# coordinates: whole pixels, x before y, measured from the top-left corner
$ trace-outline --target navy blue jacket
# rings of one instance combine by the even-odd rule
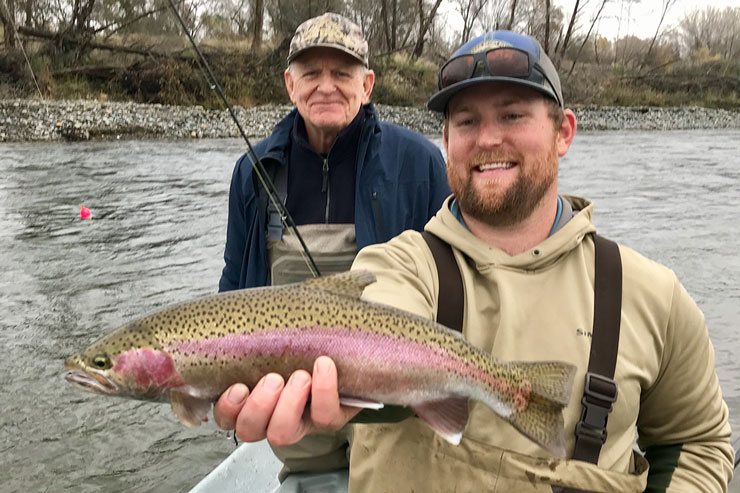
[[[368,113],[360,133],[355,188],[355,229],[358,249],[368,245],[386,241],[408,229],[422,230],[427,221],[434,215],[450,192],[443,158],[439,149],[420,134],[377,119],[373,105],[369,104],[362,108]],[[249,157],[245,154],[237,161],[232,177],[230,191],[226,246],[224,256],[225,264],[219,284],[219,291],[270,285],[266,238],[266,218],[257,191],[262,185],[254,174]],[[272,134],[254,147],[268,173],[274,175],[275,167],[287,165],[290,148],[291,133],[297,113],[295,109],[276,125]]]

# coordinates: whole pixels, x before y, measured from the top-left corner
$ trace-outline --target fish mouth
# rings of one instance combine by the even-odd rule
[[[67,373],[65,377],[67,381],[76,385],[86,391],[111,395],[119,395],[118,386],[107,377],[101,374],[93,374],[80,370],[74,370]]]

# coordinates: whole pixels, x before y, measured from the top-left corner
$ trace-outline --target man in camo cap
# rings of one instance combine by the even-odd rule
[[[410,228],[420,232],[449,193],[444,161],[439,149],[416,132],[379,120],[370,99],[375,77],[368,65],[368,45],[359,26],[337,13],[327,13],[304,22],[297,29],[291,43],[284,76],[287,92],[296,108],[277,124],[270,136],[254,146],[323,275],[349,269],[359,248],[387,240]],[[311,277],[293,235],[284,234],[280,216],[268,203],[259,181],[253,178],[251,159],[245,155],[235,165],[230,192],[225,264],[219,286],[220,291],[299,281]],[[259,441],[268,436],[273,446],[290,444],[270,427],[290,404],[277,398],[283,388],[310,388],[310,374],[302,372],[285,384],[280,375],[269,375],[250,392],[244,385],[237,385],[222,396],[214,414],[222,429],[240,428],[237,436],[244,441]],[[312,435],[289,447],[273,447],[285,465],[280,477],[299,471],[331,471],[347,466],[347,436],[341,433]],[[337,372],[329,358],[319,358],[315,372]],[[309,417],[302,431],[303,436],[319,428]],[[265,409],[264,400],[270,401],[272,409]]]

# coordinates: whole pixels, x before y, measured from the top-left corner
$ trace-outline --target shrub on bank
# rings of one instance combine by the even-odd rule
[[[57,57],[49,45],[27,45],[31,67],[44,96],[51,99],[100,99],[176,105],[199,105],[212,109],[222,109],[222,102],[209,83],[206,72],[187,45],[183,47],[182,40],[162,40],[159,48],[173,54],[168,58],[96,51],[86,53],[82,64],[69,54]],[[693,59],[656,68],[627,68],[612,64],[580,63],[571,71],[569,62],[565,62],[560,70],[565,101],[569,104],[616,106],[680,106],[691,105],[740,110],[740,62],[723,62],[713,59]],[[287,38],[278,46],[261,53],[253,53],[242,44],[222,45],[202,44],[202,48],[230,103],[247,108],[270,103],[289,104],[283,80],[289,42]],[[416,59],[402,53],[373,57],[369,63],[377,75],[372,100],[386,105],[423,107],[430,95],[436,91],[438,66],[422,58]],[[0,97],[35,97],[37,90],[25,60],[18,51],[0,55]]]
[[[398,106],[424,106],[429,97],[437,90],[437,66],[422,58],[414,60],[406,54],[396,53],[395,54],[376,58],[370,64],[376,74],[376,80],[373,95],[373,101],[383,104]]]

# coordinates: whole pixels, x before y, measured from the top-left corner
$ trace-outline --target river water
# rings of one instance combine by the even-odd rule
[[[183,491],[189,489],[234,448],[233,441],[212,423],[188,430],[173,418],[169,406],[81,393],[63,380],[63,359],[121,323],[172,303],[215,292],[222,265],[229,180],[235,159],[245,148],[237,139],[168,142],[141,142],[0,144],[0,397],[0,491]],[[740,255],[740,130],[714,131],[579,133],[568,155],[561,162],[560,191],[585,196],[595,201],[595,223],[603,235],[621,242],[673,268],[706,315],[716,354],[717,368],[737,438],[740,427]],[[92,210],[92,221],[78,218],[81,202]]]

